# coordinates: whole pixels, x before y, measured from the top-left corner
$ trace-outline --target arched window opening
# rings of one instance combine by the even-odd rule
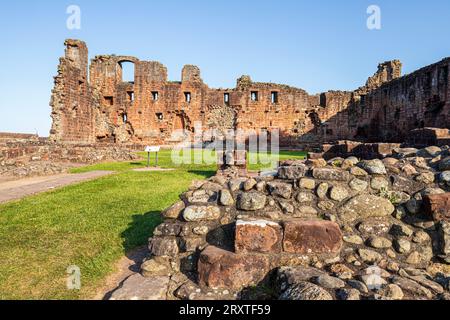
[[[120,69],[121,81],[124,82],[134,83],[135,79],[135,65],[133,62],[127,61],[121,61],[123,62],[119,62]]]

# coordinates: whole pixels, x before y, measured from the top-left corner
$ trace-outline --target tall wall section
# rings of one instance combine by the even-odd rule
[[[84,42],[77,40],[66,40],[65,44],[66,48],[65,52],[65,56],[60,59],[60,63],[58,67],[58,73],[55,79],[55,83],[51,98],[52,111],[51,116],[53,121],[50,136],[51,141],[66,142],[91,143],[95,141],[94,120],[94,111],[92,105],[93,98],[90,86],[88,82],[88,49]]]
[[[242,76],[237,81],[236,87],[231,89],[211,89],[203,82],[199,68],[191,65],[183,66],[181,81],[168,81],[166,67],[156,61],[143,61],[131,56],[101,55],[95,57],[90,63],[88,80],[88,52],[85,44],[78,40],[66,40],[66,56],[61,58],[51,100],[53,124],[50,139],[61,142],[109,142],[125,144],[171,144],[181,140],[187,132],[193,132],[195,122],[201,123],[203,128],[224,129],[280,129],[282,146],[300,146],[304,144],[346,139],[377,140],[402,140],[411,129],[426,126],[448,128],[450,120],[449,113],[449,58],[401,78],[401,63],[396,60],[380,64],[377,71],[364,86],[354,91],[331,91],[311,96],[304,90],[280,84],[253,82],[249,76]],[[124,81],[124,66],[128,63],[134,67],[134,77],[129,81]]]

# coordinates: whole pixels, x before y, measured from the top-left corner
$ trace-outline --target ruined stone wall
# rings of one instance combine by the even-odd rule
[[[414,129],[427,127],[448,128],[450,123],[449,80],[449,67],[450,59],[445,59],[440,62],[426,67],[410,74],[385,83],[372,90],[356,90],[354,99],[347,110],[347,114],[351,115],[348,125],[353,130],[352,134],[356,138],[383,141],[394,141],[401,142],[407,139],[409,132]]]
[[[76,40],[66,40],[65,44],[66,46],[65,57],[61,58],[58,68],[58,74],[55,78],[55,85],[51,95],[52,117],[53,121],[50,133],[50,137],[52,141],[69,142],[74,141],[84,143],[94,142],[94,121],[92,103],[92,94],[90,86],[88,82],[88,50],[84,42]]]
[[[185,134],[194,131],[194,123],[200,122],[203,128],[228,129],[251,129],[258,131],[265,129],[280,129],[282,146],[293,147],[347,139],[401,141],[411,129],[427,126],[445,128],[449,126],[449,58],[401,78],[401,63],[396,60],[380,64],[377,71],[364,86],[354,91],[333,91],[312,95],[301,89],[278,84],[253,82],[249,76],[238,78],[236,87],[231,89],[211,89],[203,82],[199,68],[191,65],[184,66],[179,82],[168,81],[166,68],[160,62],[142,61],[130,56],[100,55],[92,59],[89,69],[89,84],[87,80],[87,47],[83,42],[76,40],[66,40],[66,56],[61,59],[51,101],[53,122],[51,137],[53,141],[83,143],[102,142],[128,144],[172,144],[182,140]],[[124,82],[122,66],[126,62],[134,64],[134,81]]]
[[[13,134],[4,134],[0,133],[0,178],[19,178],[23,177],[49,175],[64,172],[70,168],[82,164],[90,164],[108,161],[124,161],[137,159],[138,157],[132,150],[131,146],[124,147],[116,144],[76,144],[54,143],[45,138],[40,138],[35,135]]]

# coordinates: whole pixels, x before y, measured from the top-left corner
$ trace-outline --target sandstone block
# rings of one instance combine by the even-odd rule
[[[340,251],[342,244],[342,235],[338,225],[336,223],[329,221],[307,221],[293,220],[285,222],[284,227],[284,232],[283,247],[285,252],[292,253],[298,253],[303,254],[314,253],[318,254],[323,253],[337,253]]]
[[[424,209],[426,213],[436,221],[446,220],[447,222],[450,218],[450,193],[443,193],[445,194],[426,195],[424,198]]]
[[[255,252],[265,253],[268,252],[273,252],[277,253],[281,252],[283,235],[281,226],[277,223],[265,220],[245,221],[239,220],[236,222],[235,241],[235,249],[236,253]]]
[[[270,269],[268,258],[266,256],[245,254],[243,255],[236,254],[213,246],[208,246],[200,255],[198,266],[198,274],[200,286],[215,289],[242,290],[242,288],[257,284],[266,276]]]

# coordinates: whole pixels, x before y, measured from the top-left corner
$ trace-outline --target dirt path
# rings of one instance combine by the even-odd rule
[[[51,190],[76,183],[95,179],[101,177],[115,173],[112,171],[94,171],[90,172],[77,174],[62,174],[50,176],[29,178],[4,182],[0,182],[0,203],[4,203],[10,201],[20,199],[27,196]]]
[[[114,290],[121,286],[122,282],[132,275],[140,271],[140,266],[145,258],[148,256],[148,250],[147,246],[137,248],[129,253],[118,261],[115,267],[115,272],[107,277],[105,281],[105,285],[99,289],[93,300],[103,300],[108,299]]]

